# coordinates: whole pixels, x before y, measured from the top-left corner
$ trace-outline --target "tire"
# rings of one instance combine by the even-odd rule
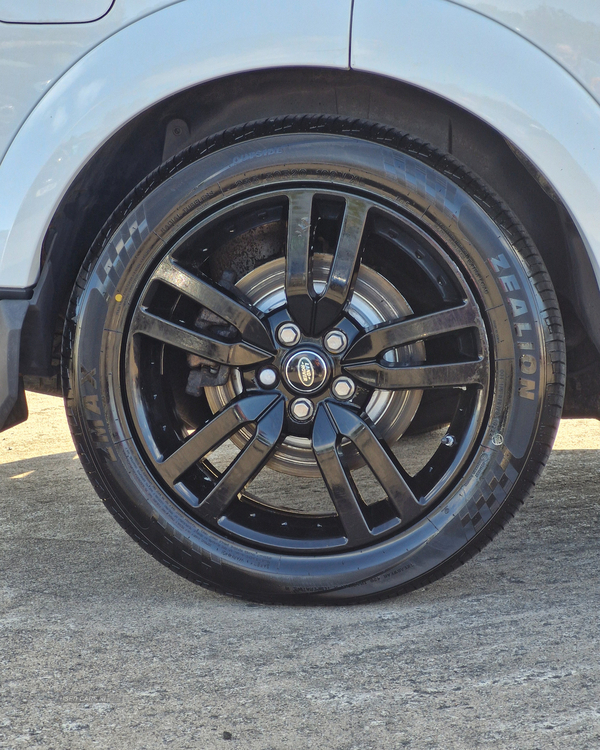
[[[560,417],[565,377],[564,340],[557,301],[542,260],[518,220],[492,191],[453,158],[406,134],[367,122],[324,116],[294,116],[247,124],[195,144],[149,175],[115,211],[88,254],[72,295],[63,343],[63,377],[68,417],[80,458],[99,495],[127,532],[158,560],[192,581],[215,590],[259,601],[346,603],[392,596],[431,582],[468,560],[504,526],[528,494],[548,457]],[[443,429],[418,438],[404,436],[423,404],[432,409],[431,388],[446,406]]]

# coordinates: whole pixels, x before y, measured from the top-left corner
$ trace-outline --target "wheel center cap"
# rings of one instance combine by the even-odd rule
[[[314,351],[308,350],[303,350],[292,353],[285,363],[284,371],[286,383],[294,390],[303,393],[309,393],[319,390],[325,383],[329,375],[329,367],[325,359],[320,355]]]

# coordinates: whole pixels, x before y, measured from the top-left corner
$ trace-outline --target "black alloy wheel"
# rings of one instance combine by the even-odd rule
[[[86,259],[73,295],[64,346],[67,406],[75,441],[96,488],[122,525],[158,559],[201,585],[263,601],[344,601],[387,596],[433,580],[473,555],[514,514],[546,460],[559,418],[564,384],[564,352],[558,307],[542,261],[517,220],[492,192],[451,157],[387,127],[309,115],[255,123],[220,134],[187,150],[149,176],[112,216]],[[433,393],[451,417],[443,427],[418,440],[404,434]]]

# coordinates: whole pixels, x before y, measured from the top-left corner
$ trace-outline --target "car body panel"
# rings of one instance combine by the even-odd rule
[[[600,3],[596,0],[484,0],[449,0],[496,20],[537,45],[564,67],[588,89],[596,99],[600,102]]]
[[[547,180],[565,204],[585,242],[596,277],[600,282],[600,225],[598,207],[600,203],[600,107],[587,90],[561,65],[538,47],[500,23],[447,0],[401,0],[391,3],[380,0],[356,0],[354,6],[351,65],[356,69],[409,82],[452,101],[487,122],[518,148]]]
[[[227,0],[216,6],[203,0],[188,0],[160,10],[130,25],[103,41],[77,62],[50,89],[23,124],[0,165],[0,288],[26,287],[34,284],[38,275],[41,243],[54,210],[75,176],[93,154],[122,125],[158,101],[185,88],[232,73],[271,67],[299,66],[348,67],[351,0],[336,0],[325,5],[314,0],[288,6],[272,0],[261,3],[259,8]],[[161,43],[148,44],[153,38]],[[319,18],[317,31],[314,21]]]
[[[115,0],[76,0],[53,0],[49,2],[45,0],[29,0],[17,4],[12,0],[0,0],[0,21],[11,23],[25,23],[29,24],[38,23],[44,24],[49,23],[84,23],[97,20],[108,12]]]
[[[118,0],[110,13],[94,23],[68,24],[36,24],[0,23],[0,158],[4,155],[16,133],[36,105],[67,70],[97,45],[120,29],[153,12],[181,0]]]

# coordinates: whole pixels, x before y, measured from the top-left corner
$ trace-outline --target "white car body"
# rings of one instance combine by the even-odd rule
[[[0,151],[4,154],[0,169],[0,288],[32,287],[39,275],[41,243],[52,216],[72,180],[98,148],[122,125],[163,98],[189,87],[236,72],[286,66],[347,67],[351,47],[351,67],[408,82],[457,103],[493,126],[531,160],[563,199],[587,244],[594,269],[600,279],[600,225],[597,208],[600,203],[600,104],[600,46],[580,50],[577,23],[595,27],[600,39],[600,8],[592,2],[451,2],[444,0],[355,0],[352,22],[352,44],[350,48],[350,1],[289,3],[263,2],[250,6],[227,1],[217,7],[200,0],[168,4],[149,0],[118,0],[106,16],[92,24],[50,24],[14,23],[0,25],[5,62],[0,80]],[[12,66],[7,59],[14,50],[26,49],[27,61],[17,59]],[[550,10],[574,21],[559,28]],[[532,30],[524,24],[529,16],[541,23]],[[149,39],[160,39],[160,45],[148,44]],[[315,34],[314,18],[320,18]]]
[[[324,4],[315,1],[287,4],[272,2],[241,6],[234,0],[215,5],[201,0],[187,0],[156,10],[156,2],[123,2],[132,12],[121,19],[123,27],[109,30],[112,13],[117,13],[120,2],[103,20],[92,26],[107,26],[98,30],[97,44],[61,74],[22,123],[8,146],[0,170],[0,287],[31,287],[38,277],[41,243],[51,218],[68,186],[92,155],[120,127],[153,104],[183,89],[237,72],[267,68],[298,66],[348,67],[350,20],[350,1],[342,0]],[[59,26],[64,39],[74,42],[82,27],[67,24]],[[42,56],[34,62],[38,78],[43,75],[46,63]],[[130,23],[134,8],[149,14]],[[318,14],[321,20],[316,34],[313,21]],[[149,39],[161,39],[158,47],[147,43]],[[11,27],[2,26],[0,30],[10,36]],[[39,36],[39,26],[30,33]],[[29,93],[34,96],[36,82]]]

